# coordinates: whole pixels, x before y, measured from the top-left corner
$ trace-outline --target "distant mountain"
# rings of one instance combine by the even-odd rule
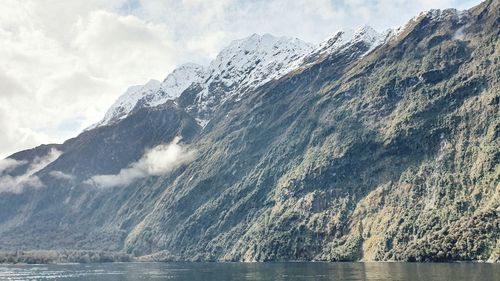
[[[98,250],[130,253],[140,260],[253,261],[309,260],[401,260],[405,261],[500,260],[500,153],[499,146],[500,110],[499,1],[486,1],[468,11],[434,10],[422,13],[398,29],[379,33],[369,27],[338,32],[316,47],[293,38],[256,35],[231,43],[207,66],[187,64],[175,69],[163,82],[151,81],[145,85],[131,87],[108,111],[104,119],[75,138],[60,144],[46,145],[17,153],[0,162],[0,250]]]

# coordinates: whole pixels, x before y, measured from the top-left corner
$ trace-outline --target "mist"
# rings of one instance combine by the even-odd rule
[[[19,166],[27,164],[27,161],[20,161],[13,159],[5,159],[0,162],[0,193],[14,193],[18,194],[23,192],[26,187],[40,188],[44,186],[43,182],[35,174],[57,159],[62,153],[62,152],[55,149],[51,149],[48,154],[40,157],[35,157],[30,163],[25,173],[21,175],[15,176],[6,174]]]
[[[167,144],[159,145],[148,150],[144,154],[138,161],[132,163],[126,168],[121,169],[118,174],[100,175],[93,176],[84,183],[103,188],[121,186],[126,186],[140,179],[152,176],[159,176],[167,174],[180,166],[189,163],[195,159],[196,153],[194,150],[188,150],[184,145],[180,144],[181,137],[175,137],[173,141]]]
[[[75,177],[73,175],[69,174],[67,174],[61,171],[56,170],[54,171],[49,172],[49,175],[53,177],[54,178],[61,180],[73,180]]]
[[[25,160],[18,160],[10,158],[5,158],[7,159],[0,160],[0,175],[4,173],[7,173],[18,167],[22,165],[27,164],[27,161]]]

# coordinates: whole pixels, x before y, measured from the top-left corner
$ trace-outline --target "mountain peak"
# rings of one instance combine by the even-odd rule
[[[320,44],[320,46],[317,51],[321,53],[331,53],[340,49],[342,49],[359,42],[364,42],[370,45],[370,50],[380,44],[383,40],[384,36],[371,27],[366,25],[364,25],[355,30],[351,29],[347,29],[339,31],[334,35],[328,38]]]
[[[107,112],[103,120],[91,128],[112,123],[126,117],[140,101],[143,106],[156,106],[179,97],[184,90],[194,83],[202,83],[206,80],[205,90],[200,93],[199,99],[204,107],[209,106],[203,100],[208,98],[211,94],[206,87],[211,84],[221,83],[220,85],[227,89],[255,87],[287,72],[291,64],[302,56],[313,50],[313,46],[296,38],[284,37],[277,37],[270,34],[259,34],[255,33],[245,38],[233,41],[217,55],[208,67],[192,63],[182,64],[173,71],[161,82],[153,80],[144,85],[130,87],[111,107]]]
[[[89,128],[110,124],[126,117],[135,107],[141,101],[146,106],[156,106],[179,97],[182,92],[194,82],[201,82],[205,74],[205,70],[203,66],[192,63],[188,63],[180,65],[161,82],[157,80],[151,80],[144,85],[137,85],[128,88],[126,92],[119,97],[106,113],[104,118],[99,123]]]
[[[202,85],[202,90],[197,94],[196,103],[187,109],[194,115],[202,127],[209,121],[211,115],[216,111],[218,106],[230,99],[237,100],[249,90],[257,87],[269,81],[277,78],[289,72],[295,63],[302,57],[314,49],[313,45],[300,40],[296,38],[286,37],[278,37],[268,34],[253,34],[248,37],[231,42],[228,46],[221,51],[208,67],[207,72],[207,79]]]
[[[195,82],[201,82],[206,73],[205,67],[197,64],[191,63],[187,63],[179,66],[171,73],[167,76],[161,85],[161,89],[168,94],[169,99],[176,98],[188,87]]]
[[[365,50],[363,55],[368,53],[376,47],[384,42],[388,35],[387,31],[381,34],[371,27],[366,25],[365,25],[355,29],[344,29],[337,32],[320,43],[317,48],[316,48],[294,64],[295,68],[311,64],[316,62],[322,57],[326,57],[331,54],[341,51],[361,42],[369,48]]]
[[[358,39],[359,40],[367,40],[372,41],[374,37],[375,38],[381,37],[380,36],[380,32],[379,34],[376,30],[369,26],[365,25],[363,26],[362,26],[356,30],[355,31],[353,37],[354,40]]]
[[[260,35],[255,33],[250,36],[245,38],[233,41],[217,55],[216,59],[210,64],[209,68],[211,72],[223,71],[227,68],[240,67],[246,67],[249,62],[255,62],[255,65],[263,65],[267,63],[271,60],[275,60],[286,59],[286,55],[292,55],[305,53],[313,49],[313,45],[295,38],[287,37],[278,37],[265,33],[267,34]]]

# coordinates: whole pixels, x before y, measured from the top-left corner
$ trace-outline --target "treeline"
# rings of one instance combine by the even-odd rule
[[[39,264],[62,263],[92,263],[115,262],[127,262],[132,261],[132,257],[127,254],[119,252],[89,251],[65,250],[55,251],[49,250],[51,251],[36,250],[38,251],[0,251],[0,263],[16,264],[20,263],[25,264]]]

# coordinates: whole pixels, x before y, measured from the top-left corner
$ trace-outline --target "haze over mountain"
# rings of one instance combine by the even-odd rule
[[[498,139],[500,123],[499,1],[489,0],[465,12],[452,9],[423,12],[400,29],[378,32],[367,26],[354,31],[341,31],[315,46],[294,38],[255,34],[232,43],[207,65],[183,64],[161,81],[152,80],[144,85],[130,87],[108,111],[102,120],[79,135],[60,144],[49,144],[16,153],[0,162],[0,250],[38,249],[51,250],[104,250],[128,253],[143,260],[271,261],[282,260],[397,260],[416,261],[481,260],[498,261],[500,256],[500,155]]]

